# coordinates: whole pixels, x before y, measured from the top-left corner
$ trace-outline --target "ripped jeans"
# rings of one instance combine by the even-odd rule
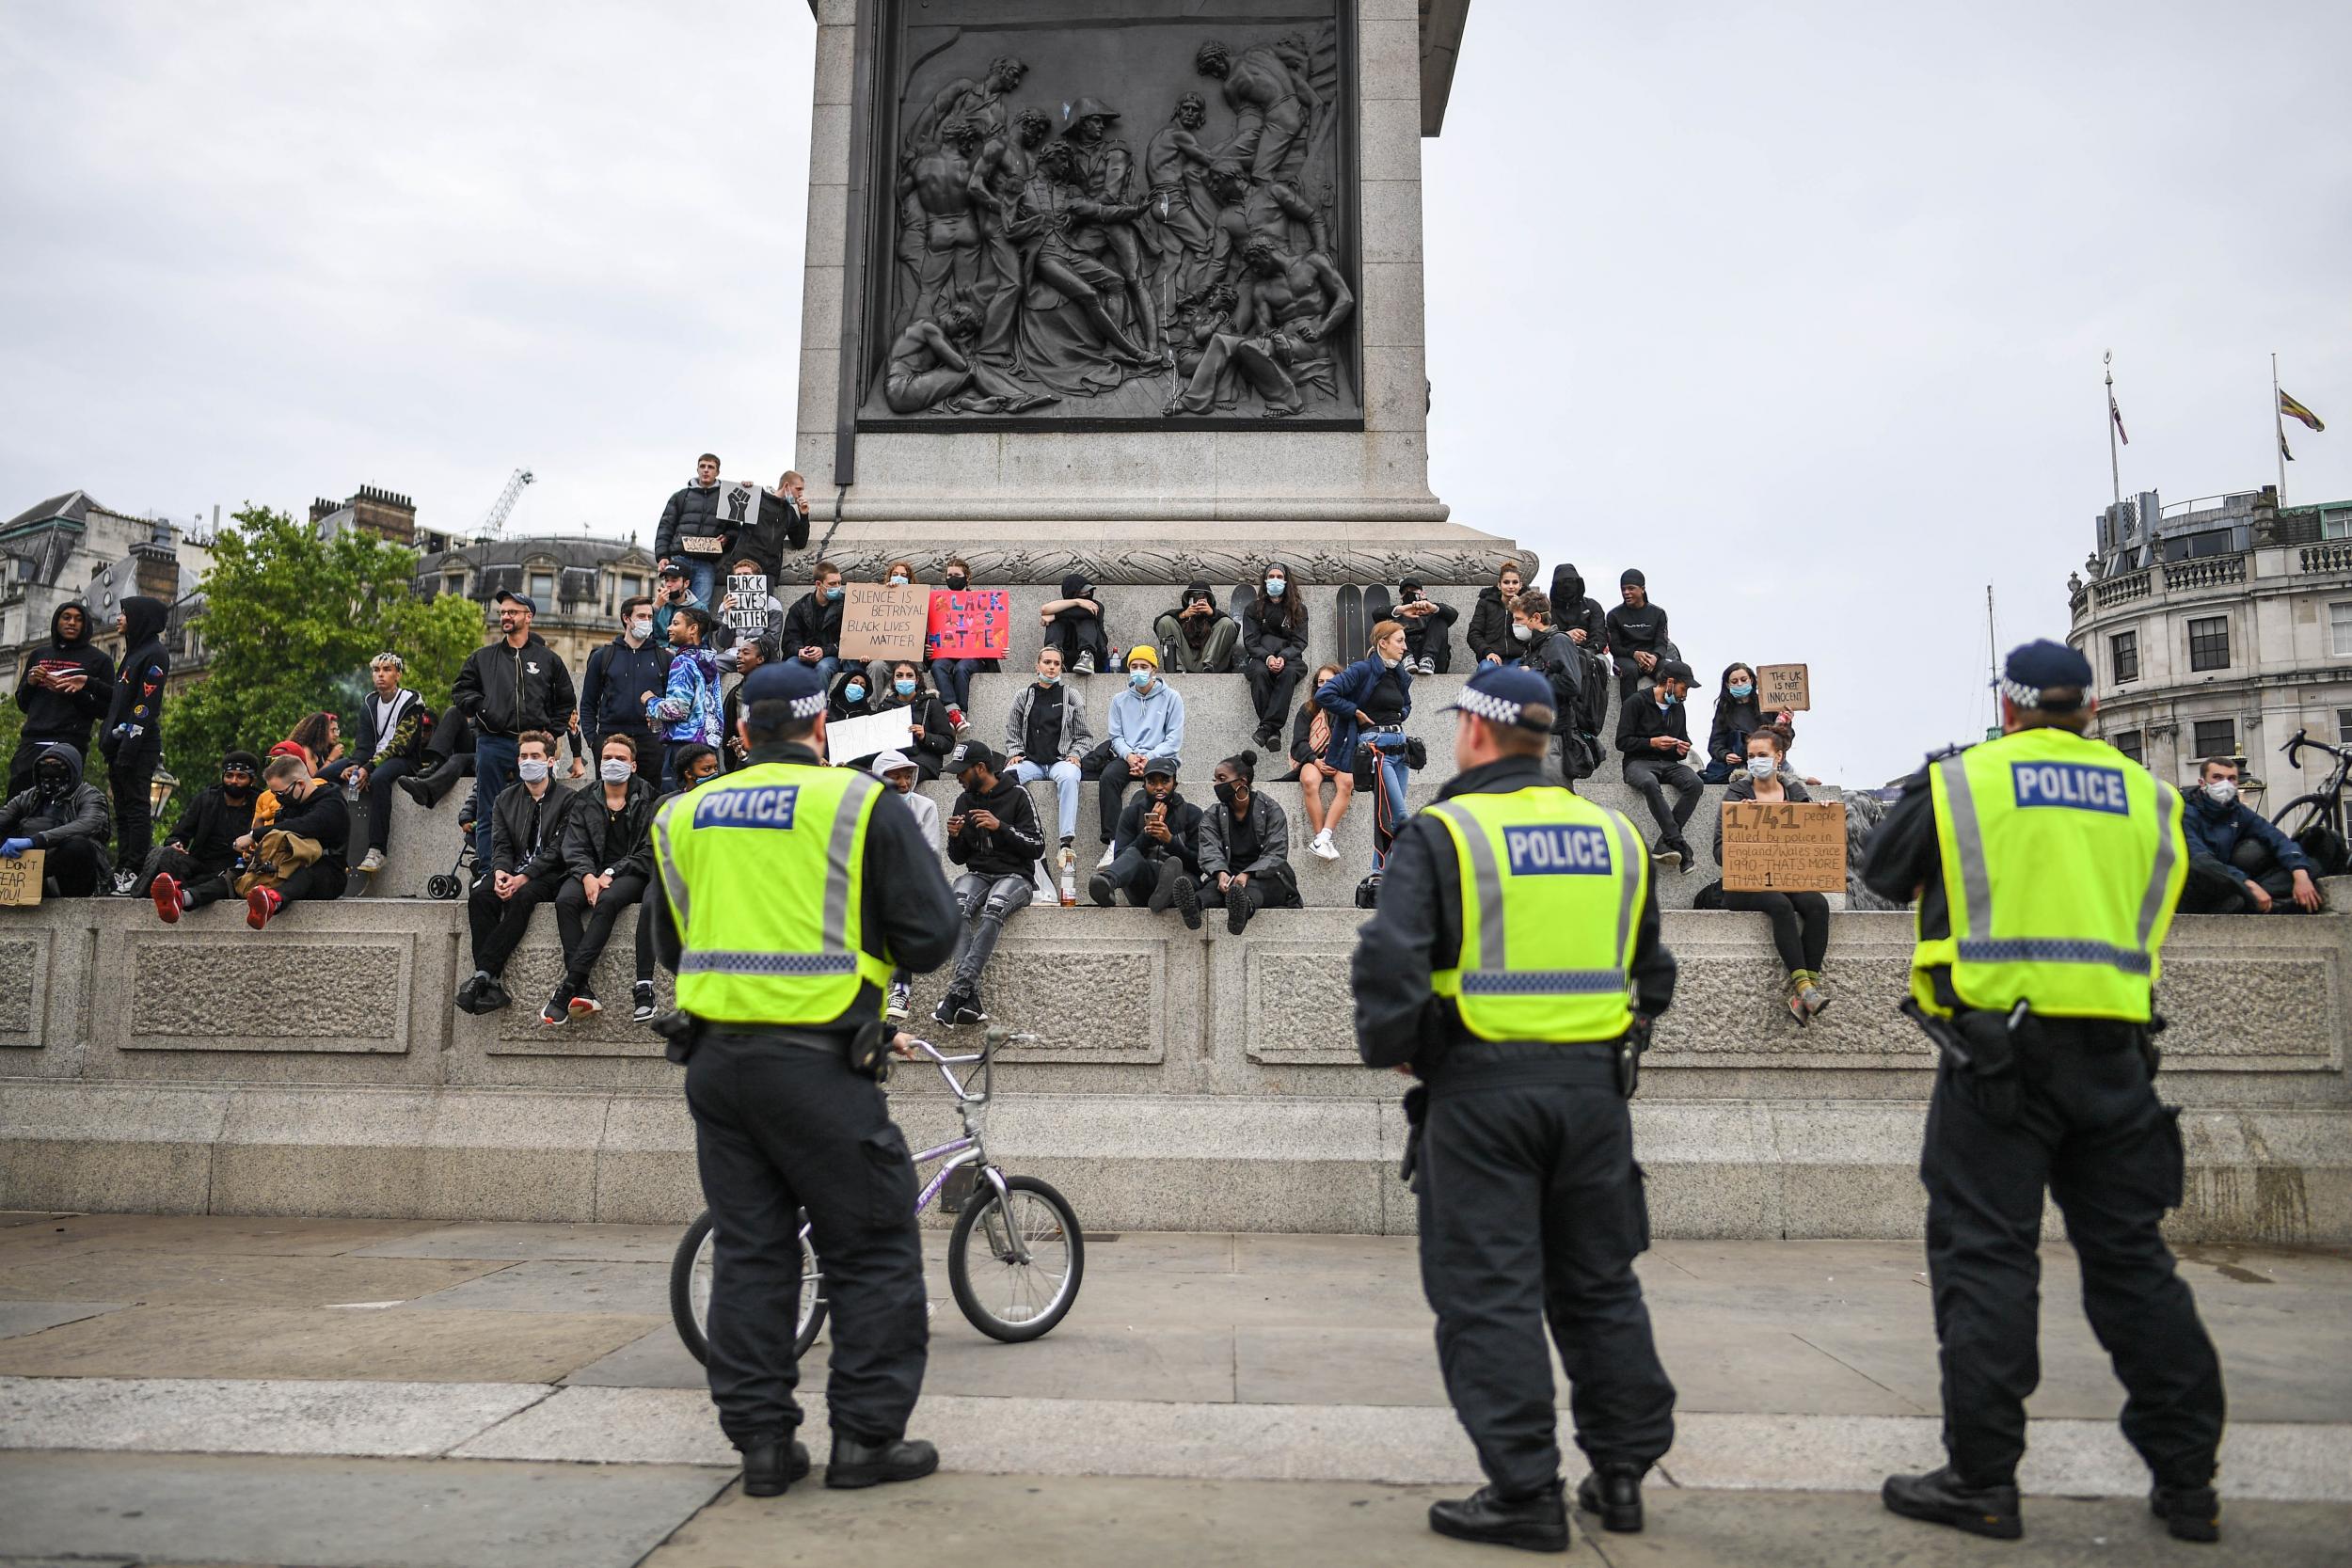
[[[1028,876],[1011,875],[993,877],[968,872],[956,879],[953,890],[961,915],[961,927],[953,961],[952,985],[957,989],[977,990],[978,978],[993,952],[1007,921],[1032,901],[1033,884]]]

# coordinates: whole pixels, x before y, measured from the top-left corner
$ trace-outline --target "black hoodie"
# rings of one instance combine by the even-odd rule
[[[1491,585],[1482,589],[1474,606],[1467,641],[1473,658],[1481,662],[1490,657],[1508,662],[1518,657],[1519,651],[1512,633],[1513,621],[1510,608],[1503,600],[1499,587]]]
[[[66,762],[70,776],[66,789],[53,796],[44,795],[38,783],[0,805],[0,838],[29,837],[34,847],[48,850],[68,838],[87,840],[95,850],[102,873],[110,865],[107,846],[113,816],[103,793],[84,781],[82,754],[68,742],[51,742],[41,753],[40,761],[54,756]]]
[[[54,740],[72,743],[78,754],[87,751],[92,725],[109,711],[115,688],[111,662],[89,643],[90,625],[88,607],[77,601],[60,607],[53,613],[49,641],[34,649],[23,669],[15,699],[24,717],[22,734],[24,741]],[[78,672],[88,678],[80,691],[69,694],[31,683],[37,668],[59,676]],[[57,624],[68,608],[82,612],[83,633],[70,641],[58,636]]]
[[[1552,626],[1565,633],[1582,628],[1587,635],[1581,646],[1595,657],[1604,652],[1607,637],[1605,610],[1587,594],[1584,579],[1574,563],[1564,563],[1554,569],[1549,594]]]
[[[169,614],[164,600],[136,594],[123,599],[124,650],[100,745],[111,766],[117,757],[161,751],[161,720],[169,661],[161,637]]]
[[[949,815],[963,818],[961,832],[947,841],[950,862],[986,878],[1031,877],[1044,847],[1044,840],[1028,790],[1012,781],[1009,773],[999,773],[993,788],[977,793],[967,787],[960,793]],[[970,819],[975,809],[993,812],[1000,826],[993,830],[983,829]]]

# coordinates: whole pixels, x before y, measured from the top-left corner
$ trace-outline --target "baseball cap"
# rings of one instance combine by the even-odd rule
[[[794,720],[808,720],[824,713],[826,705],[825,684],[814,669],[797,659],[763,664],[744,678],[739,690],[743,706],[764,702],[788,702]]]
[[[1688,684],[1694,683],[1695,677],[1689,664],[1677,659],[1665,659],[1656,667],[1654,673],[1656,679],[1672,679]]]
[[[2022,708],[2042,709],[2044,690],[2072,688],[2088,693],[2094,682],[2093,671],[2085,656],[2074,648],[2050,640],[2037,640],[2013,649],[2006,657],[2001,679],[1995,684],[2002,694]],[[2048,706],[2049,711],[2072,711],[2078,703]]]
[[[509,591],[501,591],[494,596],[494,604],[515,603],[535,616],[536,610],[535,603],[531,597]]]
[[[674,577],[683,578],[691,576],[689,568],[680,562],[674,560],[662,566],[659,575],[664,578]]]
[[[1471,714],[1490,722],[1549,734],[1556,717],[1552,689],[1546,678],[1520,666],[1485,666],[1470,677],[1458,697],[1445,709]]]
[[[1180,759],[1169,753],[1150,758],[1143,768],[1143,777],[1147,779],[1156,775],[1164,776],[1174,779],[1180,776]]]
[[[959,744],[946,759],[945,766],[948,771],[959,774],[975,766],[986,767],[993,772],[1002,772],[1004,766],[1003,759],[995,753],[983,742],[974,740]]]

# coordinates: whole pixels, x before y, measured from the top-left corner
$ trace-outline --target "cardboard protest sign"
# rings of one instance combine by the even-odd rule
[[[25,850],[15,859],[0,859],[0,907],[37,907],[41,901],[46,852],[37,848]]]
[[[1009,655],[1010,635],[1009,594],[1006,590],[932,590],[930,603],[926,645],[928,658],[1005,659]]]
[[[733,574],[727,578],[728,585],[721,611],[721,620],[741,636],[755,638],[766,632],[768,625],[768,578],[763,574]]]
[[[1756,670],[1758,709],[1768,718],[1781,711],[1801,712],[1809,709],[1809,667],[1803,664],[1765,665]]]
[[[1842,803],[1727,800],[1722,804],[1724,888],[1728,892],[1792,892],[1842,893],[1847,891],[1845,807]]]
[[[914,710],[911,705],[877,714],[846,718],[827,724],[828,762],[838,766],[888,750],[907,750],[913,746],[912,729]]]
[[[844,661],[902,658],[919,660],[924,657],[930,590],[915,585],[897,586],[854,582],[846,586],[839,649]]]

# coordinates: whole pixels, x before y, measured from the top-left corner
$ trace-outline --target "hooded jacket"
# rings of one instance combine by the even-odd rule
[[[92,725],[110,711],[115,682],[111,662],[89,641],[90,620],[87,607],[78,601],[59,606],[53,613],[49,640],[33,650],[22,670],[15,700],[24,716],[23,739],[72,741],[79,754],[87,750]],[[79,692],[69,694],[31,684],[34,670],[46,669],[54,675],[83,673],[87,682]],[[83,618],[83,633],[72,641],[65,640],[56,629],[65,610],[79,610]]]
[[[371,770],[393,760],[419,761],[423,754],[427,714],[420,695],[411,689],[398,686],[389,701],[378,696],[372,686],[358,704],[357,743],[348,755]]]
[[[1583,577],[1573,562],[1561,564],[1554,569],[1549,594],[1552,626],[1564,633],[1581,628],[1587,634],[1581,647],[1595,657],[1605,651],[1607,640],[1606,613],[1601,604],[1588,595]],[[1505,637],[1509,634],[1506,615]]]
[[[1474,606],[1466,641],[1474,660],[1481,662],[1490,657],[1508,662],[1518,657],[1518,650],[1512,634],[1512,614],[1498,587],[1491,585],[1482,589]]]
[[[1025,787],[1013,782],[1009,773],[998,773],[994,786],[985,791],[961,790],[949,815],[963,818],[961,831],[947,841],[949,861],[974,874],[993,879],[1008,877],[1031,878],[1045,843],[1031,798]],[[992,812],[1000,825],[994,830],[983,829],[970,819],[975,809]]]
[[[83,779],[84,757],[76,747],[62,741],[47,743],[40,760],[56,756],[67,763],[71,778],[64,791],[53,797],[44,795],[38,782],[0,805],[0,838],[24,837],[31,839],[34,847],[47,850],[67,840],[87,840],[95,852],[102,873],[112,866],[107,846],[113,817],[104,794]]]
[[[695,481],[675,493],[666,503],[656,530],[653,553],[658,561],[684,558],[714,562],[724,548],[715,551],[689,551],[684,546],[684,539],[726,539],[728,531],[720,519],[718,509],[719,482],[707,486]]]
[[[1282,571],[1286,589],[1281,599],[1272,598],[1262,586],[1243,613],[1242,633],[1245,652],[1254,661],[1280,656],[1288,663],[1304,659],[1308,646],[1308,624],[1295,574],[1281,562],[1269,562],[1266,572]]]
[[[1165,846],[1142,833],[1143,819],[1156,803],[1146,790],[1138,789],[1128,796],[1120,814],[1114,840],[1114,853],[1123,853],[1130,847],[1137,848],[1147,861],[1155,862],[1172,857],[1196,876],[1201,869],[1199,847],[1203,812],[1184,798],[1180,789],[1172,789],[1167,799],[1166,822],[1171,835]]]
[[[161,751],[161,718],[169,662],[161,636],[168,617],[168,607],[161,599],[135,594],[122,600],[125,651],[119,668],[100,746],[107,758]]]
[[[1054,764],[1071,756],[1082,757],[1094,747],[1095,738],[1086,713],[1084,690],[1065,680],[1059,687],[1062,693],[1057,745],[1052,755],[1040,757],[1027,756],[1027,733],[1031,712],[1043,689],[1034,680],[1025,683],[1012,700],[1007,724],[1004,749],[1009,756],[1019,755],[1049,769]]]
[[[572,679],[562,660],[534,630],[518,649],[501,638],[470,654],[453,685],[451,704],[468,716],[480,734],[511,738],[533,728],[563,736],[577,705]]]
[[[559,838],[563,874],[573,879],[612,871],[617,874],[631,869],[650,840],[650,827],[659,800],[657,789],[641,776],[631,773],[623,806],[617,813],[606,805],[600,781],[573,794]]]
[[[650,638],[640,647],[631,647],[624,634],[591,653],[580,689],[581,720],[593,746],[600,745],[602,736],[620,730],[638,736],[649,732],[641,692],[663,693],[673,651],[657,638]]]
[[[787,612],[781,640],[787,657],[796,656],[803,647],[819,647],[822,657],[838,659],[843,610],[846,598],[827,601],[814,589],[796,600]]]
[[[2239,800],[2225,808],[2216,807],[2199,787],[2182,791],[2186,804],[2182,822],[2191,860],[2209,858],[2218,863],[2220,869],[2242,883],[2251,880],[2249,874],[2233,863],[2232,857],[2241,842],[2249,838],[2261,844],[2283,871],[2303,871],[2316,878],[2320,871],[2297,843]]]
[[[233,840],[248,832],[261,787],[258,782],[249,787],[243,801],[230,801],[224,785],[216,782],[199,793],[184,810],[167,841],[188,853],[201,874],[216,874],[228,868],[237,857]],[[250,752],[233,752],[223,757],[223,767],[240,760],[259,777],[260,765]]]
[[[722,695],[719,689],[719,665],[716,656],[706,647],[674,649],[662,692],[645,706],[645,717],[665,741],[698,742],[715,747],[722,745]]]

